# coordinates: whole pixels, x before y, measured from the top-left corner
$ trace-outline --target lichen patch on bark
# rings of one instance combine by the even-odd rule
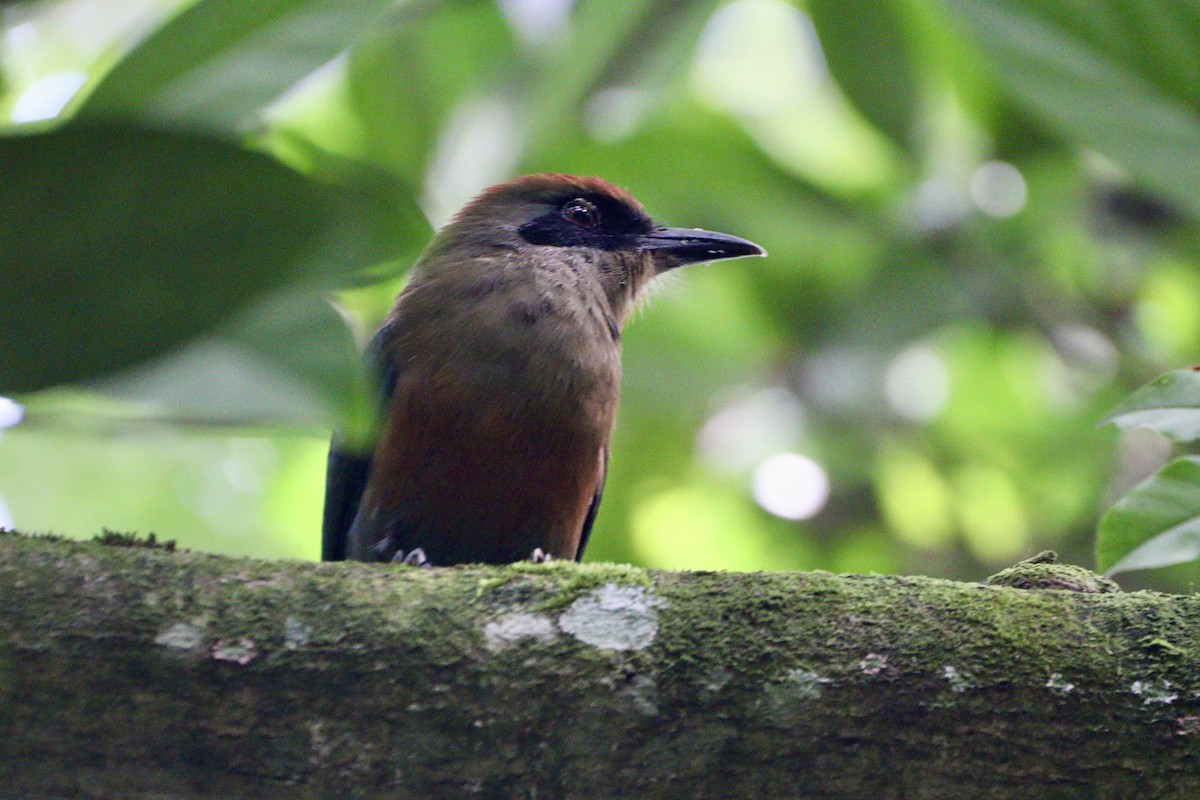
[[[575,600],[559,618],[558,625],[565,632],[585,643],[601,649],[624,651],[640,650],[650,645],[657,635],[659,625],[657,608],[665,604],[662,600],[640,586],[625,586],[609,583]]]
[[[176,650],[185,651],[199,651],[203,645],[205,634],[202,626],[192,622],[179,621],[154,637],[155,644]]]
[[[547,642],[557,635],[553,622],[547,615],[535,613],[509,613],[486,623],[483,631],[487,648],[493,652],[499,652],[525,639],[531,639],[537,642]]]

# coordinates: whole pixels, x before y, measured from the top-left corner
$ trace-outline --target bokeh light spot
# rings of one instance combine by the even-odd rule
[[[772,456],[764,460],[756,470],[753,479],[753,493],[756,500],[764,509],[775,515],[786,519],[799,520],[811,518],[825,506],[830,494],[830,482],[825,470],[816,462],[805,456],[793,453],[785,453]]]
[[[948,179],[932,178],[922,182],[917,186],[911,202],[911,209],[917,229],[929,233],[935,233],[952,229],[962,221],[966,212],[966,200],[958,185]]]
[[[906,349],[893,358],[885,373],[885,394],[894,411],[902,417],[915,421],[927,421],[937,416],[944,409],[949,393],[949,375],[942,356],[932,347],[926,344],[918,344]]]
[[[0,429],[12,427],[20,423],[24,415],[24,409],[22,405],[9,398],[0,396]]]
[[[1011,164],[1001,161],[990,161],[983,164],[975,171],[970,180],[969,190],[972,201],[984,214],[996,218],[1008,218],[1016,215],[1025,207],[1027,199],[1027,189],[1025,180],[1018,169]]]
[[[498,0],[498,5],[514,30],[527,42],[534,44],[540,44],[552,41],[563,29],[568,22],[575,0]]]
[[[697,448],[701,457],[713,469],[724,472],[749,470],[767,456],[796,444],[802,433],[804,424],[804,408],[798,397],[787,389],[776,387],[761,390],[728,405],[709,418],[697,436]]]

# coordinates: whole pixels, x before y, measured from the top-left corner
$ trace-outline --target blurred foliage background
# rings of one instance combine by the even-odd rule
[[[316,559],[328,430],[335,424],[359,435],[369,429],[369,388],[353,353],[389,306],[428,234],[485,185],[539,170],[598,175],[629,189],[664,223],[724,230],[762,243],[771,257],[693,268],[665,283],[625,335],[625,388],[608,487],[587,558],[669,568],[914,573],[976,579],[1047,547],[1090,566],[1098,514],[1166,458],[1171,446],[1158,434],[1096,427],[1107,410],[1154,374],[1193,362],[1200,345],[1200,5],[1193,0],[875,0],[868,2],[757,0],[406,0],[51,0],[3,4],[0,93],[0,395],[0,524],[88,537],[103,528],[156,533],[202,551]],[[1122,576],[1124,585],[1187,590],[1194,566]]]

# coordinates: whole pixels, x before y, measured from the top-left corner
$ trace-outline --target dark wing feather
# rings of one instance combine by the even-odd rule
[[[370,471],[373,456],[341,449],[336,436],[332,441],[327,463],[326,489],[322,533],[322,561],[345,561],[348,531],[355,517]]]
[[[327,466],[326,489],[322,533],[322,561],[337,561],[345,559],[350,528],[357,513],[370,473],[372,458],[371,452],[360,452],[347,449],[336,434],[332,438]],[[398,371],[386,352],[385,341],[388,329],[385,324],[372,339],[367,351],[367,358],[376,371],[380,384],[380,412],[385,413],[396,384]]]
[[[610,449],[606,443],[602,455],[602,469],[597,488],[584,521],[578,548],[575,557],[576,562],[581,562],[599,509],[605,485],[608,466]]]

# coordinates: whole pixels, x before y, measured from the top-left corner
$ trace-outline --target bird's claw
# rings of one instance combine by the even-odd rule
[[[405,554],[402,550],[398,550],[392,560],[395,563],[403,564],[408,566],[421,567],[428,567],[432,566],[429,561],[425,552],[422,548],[418,547]]]
[[[549,563],[554,558],[539,547],[533,550],[529,558],[529,561],[535,564]]]

